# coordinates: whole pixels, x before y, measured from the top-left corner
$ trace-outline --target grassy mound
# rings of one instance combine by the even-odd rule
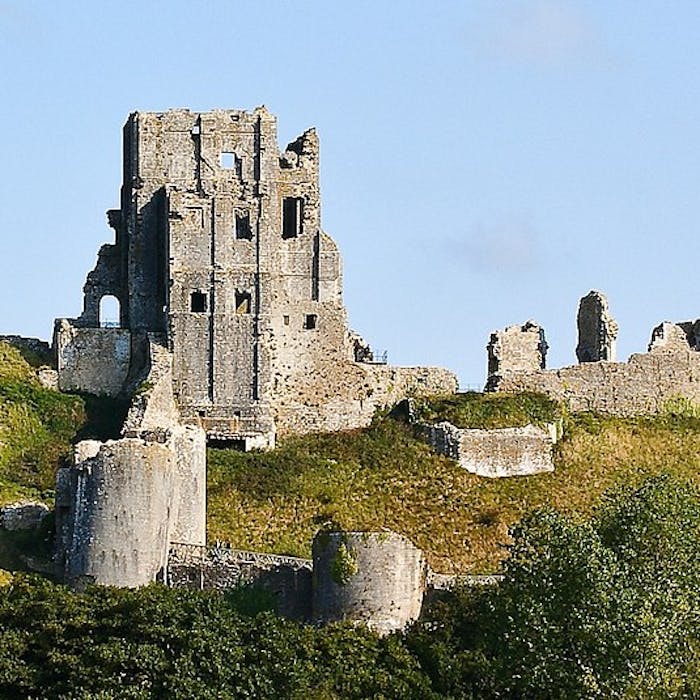
[[[326,523],[350,529],[392,529],[407,536],[426,552],[432,566],[438,571],[485,573],[495,570],[508,542],[508,527],[533,508],[549,504],[565,512],[589,513],[604,490],[623,483],[638,484],[644,477],[669,472],[687,480],[700,481],[700,419],[672,415],[655,418],[615,419],[585,414],[567,418],[566,436],[556,447],[554,473],[507,479],[487,479],[470,474],[414,437],[410,426],[390,418],[378,419],[369,429],[286,439],[274,452],[245,454],[226,450],[209,450],[209,539],[229,540],[235,547],[309,556],[311,536]]]
[[[423,422],[433,423],[447,421],[460,428],[493,429],[511,427],[522,427],[528,424],[542,425],[553,422],[563,416],[560,405],[545,395],[532,392],[516,394],[466,392],[450,395],[426,398],[418,398],[414,400],[414,408],[416,419]]]
[[[117,436],[126,413],[128,402],[108,398],[64,394],[42,386],[37,379],[34,368],[21,352],[8,344],[0,342],[0,504],[23,498],[39,498],[50,499],[57,469],[70,453],[71,444],[78,440],[87,438],[104,439]]]
[[[32,368],[16,349],[4,343],[0,343],[0,502],[5,502],[21,497],[36,497],[42,492],[53,488],[55,471],[60,462],[68,455],[71,442],[86,419],[83,401],[78,397],[65,395],[42,386],[38,381]]]

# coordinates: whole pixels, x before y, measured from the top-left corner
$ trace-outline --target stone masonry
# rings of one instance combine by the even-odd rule
[[[611,355],[618,326],[609,316],[604,295],[594,292],[585,297],[594,309],[592,315],[608,330],[603,334],[598,333],[589,343],[579,343],[579,347],[587,348],[584,358],[598,354],[599,360],[583,361],[577,365],[548,370],[528,368],[517,359],[500,363],[498,375],[489,375],[487,390],[514,393],[526,391],[540,392],[566,404],[571,411],[592,411],[624,416],[658,413],[664,411],[669,404],[680,397],[700,404],[700,353],[697,349],[699,322],[662,323],[653,330],[648,353],[633,354],[627,362],[605,361],[602,356]],[[489,350],[489,369],[492,362],[492,354]]]
[[[455,375],[436,368],[391,368],[376,364],[360,338],[349,331],[343,302],[340,255],[333,240],[321,228],[319,181],[319,142],[315,130],[308,130],[279,153],[275,118],[263,106],[251,112],[228,109],[196,114],[187,110],[131,114],[124,129],[124,174],[120,209],[108,211],[108,219],[115,232],[115,243],[102,246],[95,269],[88,276],[84,289],[84,311],[78,319],[57,321],[55,338],[61,388],[113,395],[128,391],[128,381],[135,373],[134,345],[144,333],[160,334],[173,358],[173,392],[183,421],[203,426],[209,439],[240,444],[244,448],[273,446],[276,435],[357,427],[368,424],[376,409],[402,396],[397,393],[455,391]],[[120,328],[101,328],[100,302],[107,295],[120,301]]]
[[[607,298],[601,292],[592,291],[580,300],[577,319],[578,333],[578,342],[576,353],[579,362],[615,361],[616,353],[616,341],[618,333],[618,325],[609,313]]]
[[[487,387],[496,386],[503,375],[513,372],[529,372],[544,369],[546,365],[546,355],[548,347],[546,342],[543,328],[533,321],[529,320],[521,326],[515,325],[507,327],[503,330],[492,333],[487,347],[488,359],[488,374]]]
[[[176,110],[163,113],[132,113],[124,128],[124,166],[120,208],[107,212],[116,242],[101,246],[95,268],[86,276],[82,314],[76,319],[57,319],[54,330],[59,389],[130,399],[130,408],[118,440],[80,442],[75,448],[73,465],[58,472],[55,564],[59,575],[77,586],[85,582],[137,586],[166,575],[171,543],[201,548],[205,543],[206,493],[206,442],[248,449],[273,447],[278,435],[360,427],[369,424],[375,412],[412,394],[451,393],[457,389],[456,376],[444,369],[425,367],[391,367],[375,361],[364,340],[348,329],[342,294],[341,262],[335,242],[320,228],[319,141],[311,128],[279,152],[276,139],[276,120],[263,106],[252,111],[220,110],[204,113]],[[106,296],[119,302],[119,321],[105,322],[101,307]]]

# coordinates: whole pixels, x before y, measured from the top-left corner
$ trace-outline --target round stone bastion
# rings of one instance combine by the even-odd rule
[[[420,615],[427,575],[427,564],[422,551],[406,538],[393,532],[322,532],[316,535],[313,542],[313,582],[312,615],[314,622],[321,623],[345,620],[365,625],[381,635],[401,629]]]

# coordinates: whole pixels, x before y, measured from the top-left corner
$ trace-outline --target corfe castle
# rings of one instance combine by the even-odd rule
[[[307,131],[281,151],[276,142],[276,119],[262,106],[252,111],[132,113],[124,128],[123,180],[119,208],[107,212],[115,243],[103,245],[84,286],[84,309],[77,319],[57,319],[53,338],[59,388],[131,400],[119,440],[78,442],[72,465],[58,471],[56,494],[56,567],[65,581],[137,586],[160,578],[170,584],[225,587],[245,578],[268,578],[287,613],[309,619],[362,619],[383,632],[417,617],[425,588],[446,584],[428,570],[421,552],[397,534],[327,533],[315,538],[313,563],[293,558],[206,548],[206,444],[249,449],[272,449],[278,436],[367,426],[376,410],[412,396],[456,392],[456,376],[444,369],[391,367],[374,358],[372,351],[347,325],[339,253],[333,240],[320,228],[319,145],[315,130]],[[545,331],[532,321],[492,334],[488,347],[488,391],[540,391],[567,404],[573,410],[594,410],[620,415],[658,412],[674,398],[700,401],[700,322],[664,323],[653,330],[649,351],[622,363],[614,361],[617,327],[603,295],[592,291],[579,304],[577,366],[547,370]],[[467,430],[441,423],[417,427],[435,447],[469,470],[491,478],[552,470],[551,452],[558,426],[514,428],[497,431]],[[119,300],[119,324],[105,324],[99,311],[105,296]],[[330,575],[339,556],[352,555],[346,581]]]

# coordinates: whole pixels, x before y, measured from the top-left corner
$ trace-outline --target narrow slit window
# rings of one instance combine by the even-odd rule
[[[288,315],[283,315],[283,322],[285,326],[288,326],[290,323],[290,316]]]
[[[192,312],[198,312],[196,313],[206,312],[207,308],[207,295],[202,292],[196,291],[192,292],[190,302],[190,308]]]
[[[246,291],[238,291],[238,289],[235,293],[235,300],[236,314],[249,314],[251,311],[251,300],[252,298],[250,293]]]
[[[252,231],[249,212],[245,211],[237,211],[235,215],[235,223],[234,238],[241,240],[252,240]]]
[[[303,206],[303,199],[296,197],[287,197],[283,199],[283,207],[282,238],[287,239],[298,237],[302,232]]]
[[[315,329],[317,326],[317,314],[306,314],[304,321],[304,329],[309,330]]]

